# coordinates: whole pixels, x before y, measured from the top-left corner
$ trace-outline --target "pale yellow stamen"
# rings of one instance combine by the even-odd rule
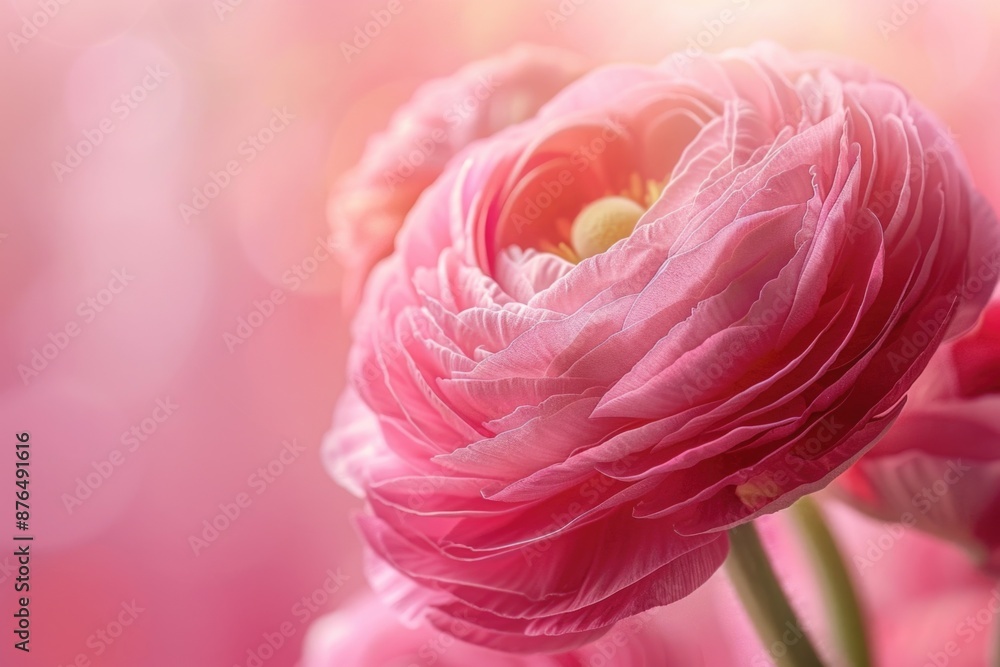
[[[618,241],[627,237],[632,233],[638,221],[645,212],[644,208],[630,198],[618,196],[609,196],[595,201],[586,206],[576,217],[572,224],[570,236],[572,247],[581,260],[603,253]]]
[[[622,196],[628,197],[636,201],[642,201],[644,192],[642,180],[638,174],[633,172],[630,176],[629,181],[629,186],[625,191],[621,192]]]
[[[554,254],[574,264],[579,263],[581,259],[569,245],[564,242],[560,242],[557,244],[547,241],[543,241],[539,244],[542,251]]]
[[[657,181],[649,180],[646,184],[645,200],[647,207],[651,207],[659,198],[662,193],[662,187]]]

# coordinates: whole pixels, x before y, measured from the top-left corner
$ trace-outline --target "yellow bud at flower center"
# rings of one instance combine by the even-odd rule
[[[570,237],[572,247],[581,260],[603,253],[618,241],[629,236],[640,218],[645,213],[645,209],[633,200],[623,196],[608,196],[595,201],[583,208],[572,223]]]

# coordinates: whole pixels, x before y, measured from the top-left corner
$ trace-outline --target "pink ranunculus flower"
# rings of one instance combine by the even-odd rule
[[[558,49],[521,45],[493,58],[473,63],[452,76],[430,82],[418,90],[411,101],[395,114],[387,130],[371,140],[360,163],[337,182],[327,207],[338,259],[348,269],[344,286],[344,302],[350,308],[356,306],[366,276],[374,264],[391,253],[395,237],[405,217],[421,193],[440,175],[448,161],[468,144],[533,116],[552,96],[586,71],[584,58]]]
[[[976,329],[942,347],[911,391],[912,398],[886,436],[839,480],[837,491],[856,506],[884,520],[909,524],[964,546],[979,563],[1000,574],[1000,298],[989,305]],[[989,270],[994,276],[1000,268],[1000,256],[995,256]]]
[[[552,654],[517,655],[501,652],[464,642],[461,637],[472,628],[460,619],[455,619],[446,632],[423,624],[408,628],[373,595],[356,598],[341,610],[321,618],[312,625],[306,637],[300,667],[482,667],[648,667],[655,665],[683,665],[687,667],[720,667],[731,662],[734,653],[728,647],[711,636],[722,629],[709,598],[701,598],[688,605],[686,617],[657,610],[625,620],[596,642],[570,651]]]
[[[404,614],[446,629],[458,617],[472,627],[465,640],[510,651],[563,650],[593,639],[624,618],[689,595],[720,566],[729,548],[724,530],[786,506],[802,495],[822,488],[866,451],[899,414],[905,393],[944,337],[972,325],[986,299],[963,288],[997,246],[994,216],[975,189],[945,130],[901,89],[859,66],[820,56],[793,56],[774,45],[691,60],[673,58],[658,66],[615,66],[594,71],[563,90],[533,118],[459,152],[409,212],[392,256],[373,271],[355,325],[350,371],[353,388],[342,400],[327,452],[336,476],[367,500],[359,525],[369,549],[372,585]]]

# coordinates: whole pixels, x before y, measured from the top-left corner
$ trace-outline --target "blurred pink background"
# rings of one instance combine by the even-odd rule
[[[797,49],[823,49],[865,60],[908,87],[950,125],[969,159],[976,182],[1000,206],[1000,128],[995,119],[1000,96],[1000,6],[993,0],[852,0],[834,3],[816,0],[509,0],[498,2],[399,0],[393,15],[388,1],[130,0],[7,0],[0,9],[0,81],[5,92],[0,111],[0,261],[3,322],[2,424],[8,440],[0,469],[0,495],[12,493],[14,432],[32,433],[32,650],[29,658],[11,648],[8,612],[3,612],[2,664],[198,667],[296,664],[307,624],[363,587],[359,546],[348,519],[356,501],[329,480],[319,461],[319,445],[342,384],[347,328],[338,293],[342,272],[326,254],[326,194],[333,179],[359,157],[365,142],[420,83],[522,41],[558,45],[604,60],[655,61],[680,48],[718,50],[767,38]],[[0,609],[13,609],[11,541],[14,517],[0,511]],[[356,38],[365,25],[381,17],[373,38]],[[277,650],[260,652],[269,635]]]

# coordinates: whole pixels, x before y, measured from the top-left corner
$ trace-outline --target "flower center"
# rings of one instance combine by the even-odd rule
[[[645,212],[645,208],[631,199],[621,196],[608,196],[594,201],[581,210],[571,225],[570,240],[573,249],[580,260],[586,259],[606,251],[618,241],[627,237],[632,233],[638,221]]]
[[[575,263],[605,252],[618,241],[630,236],[639,220],[649,207],[659,198],[662,187],[656,180],[643,181],[637,173],[632,173],[628,187],[616,194],[608,194],[585,205],[570,222],[568,217],[558,217],[554,226],[555,240],[542,239],[536,247],[559,256],[568,261]]]

